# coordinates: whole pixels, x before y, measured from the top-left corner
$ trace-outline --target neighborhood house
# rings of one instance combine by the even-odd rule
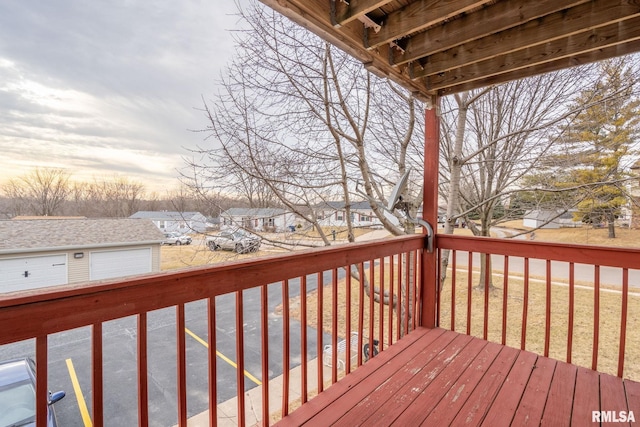
[[[291,227],[295,227],[296,221],[296,216],[291,212],[277,208],[232,208],[223,212],[220,216],[220,229],[228,229],[241,228],[246,230],[266,232],[280,232],[289,231]]]
[[[319,223],[323,226],[346,227],[347,223],[345,202],[326,202],[316,206],[316,213]],[[352,202],[350,208],[350,214],[352,226],[357,227],[382,227],[382,224],[373,211],[368,201]]]
[[[205,216],[198,212],[155,211],[139,211],[129,217],[133,219],[146,219],[151,220],[162,232],[170,232],[175,231],[182,234],[196,232],[201,233],[206,231],[209,226]]]

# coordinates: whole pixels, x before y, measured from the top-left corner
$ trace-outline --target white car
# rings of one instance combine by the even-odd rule
[[[191,236],[183,235],[177,232],[166,232],[164,240],[162,242],[163,245],[189,245],[192,241]]]
[[[237,231],[233,232],[222,232],[214,236],[210,236],[206,238],[206,244],[211,251],[220,250],[229,250],[234,251],[237,253],[246,253],[259,251],[258,250],[261,244],[261,239],[254,235],[250,235],[241,231]]]

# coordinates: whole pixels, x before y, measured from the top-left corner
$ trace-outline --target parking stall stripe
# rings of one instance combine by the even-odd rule
[[[185,328],[186,333],[188,334],[201,344],[208,348],[208,343],[187,328]],[[235,362],[228,358],[217,350],[216,351],[216,355],[236,369],[239,368]],[[257,385],[262,385],[261,381],[256,378],[252,374],[245,370],[243,374]]]
[[[92,421],[85,401],[79,383],[73,364],[71,359],[66,359],[66,362],[69,373],[80,411],[83,421],[85,427],[92,427]]]

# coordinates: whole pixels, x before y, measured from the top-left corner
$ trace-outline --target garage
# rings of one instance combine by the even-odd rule
[[[2,292],[11,292],[38,288],[59,285],[67,283],[68,277],[67,254],[57,254],[59,255],[39,256],[16,258],[0,259],[0,276],[2,279]]]
[[[160,248],[164,235],[150,220],[121,218],[107,219],[65,218],[29,218],[24,219],[0,220],[0,264],[0,293],[20,291],[46,287],[86,283],[92,280],[102,280],[160,271]]]
[[[105,251],[90,252],[90,280],[100,280],[118,277],[149,273],[152,271],[151,258],[151,248],[142,248],[138,249]]]

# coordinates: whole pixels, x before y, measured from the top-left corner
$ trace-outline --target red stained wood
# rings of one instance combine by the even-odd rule
[[[460,340],[460,337],[467,337],[460,335],[435,358],[427,364],[420,374],[409,378],[403,377],[398,380],[405,384],[390,400],[381,405],[377,409],[370,417],[366,418],[365,424],[372,425],[387,424],[393,420],[397,421],[399,425],[415,425],[411,416],[406,419],[398,420],[404,413],[408,405],[418,408],[420,416],[434,407],[473,359],[474,355],[482,349],[486,343],[478,340]],[[409,411],[409,415],[416,415],[414,410]],[[355,418],[348,424],[355,425]],[[426,388],[431,384],[435,385],[432,387]]]
[[[147,353],[147,313],[141,313],[137,318],[137,326],[138,330],[137,337],[137,360],[138,398],[138,425],[148,425],[148,388]]]
[[[573,396],[574,392],[577,372],[577,366],[563,363],[558,363],[549,390],[547,401],[542,418],[542,425],[553,426],[569,425],[571,418],[573,400],[566,397]]]
[[[329,421],[345,425],[351,425],[358,420],[363,420],[376,411],[382,402],[387,402],[395,396],[400,394],[402,387],[408,383],[407,378],[413,375],[427,374],[424,369],[430,369],[424,363],[436,356],[442,347],[451,345],[451,341],[455,338],[455,334],[443,333],[428,345],[411,346],[411,353],[405,350],[406,356],[402,355],[403,366],[400,361],[397,365],[398,369],[390,373],[385,370],[377,370],[378,377],[371,375],[364,381],[358,390],[351,390],[342,397],[345,401],[358,402],[342,419],[339,413],[332,411],[327,411],[314,419]],[[365,385],[371,385],[376,386],[375,399],[371,394],[366,392]],[[380,378],[381,375],[389,378]]]
[[[640,382],[635,382],[627,380],[624,380],[623,385],[624,383],[625,393],[627,398],[627,402],[629,411],[633,411],[637,426],[640,422],[640,416],[637,414],[640,414]]]
[[[599,410],[600,406],[599,397],[599,376],[597,372],[585,368],[579,367],[577,374],[575,391],[574,396],[574,403],[572,413],[572,424],[578,426],[592,425],[592,411]]]
[[[614,411],[618,414],[622,411],[628,412],[628,407],[623,382],[617,377],[600,373],[600,409],[603,411]],[[621,422],[603,422],[600,426],[619,426]]]
[[[557,361],[544,357],[539,357],[534,366],[528,383],[512,422],[516,426],[534,425],[539,425],[542,416],[556,365]]]
[[[334,409],[330,405],[346,402],[347,399],[341,399],[348,390],[358,390],[367,394],[375,387],[369,387],[357,388],[358,384],[374,374],[378,369],[391,366],[395,363],[404,363],[419,351],[424,342],[419,340],[423,338],[427,341],[437,338],[442,332],[441,330],[428,330],[421,328],[407,335],[380,355],[380,357],[374,358],[364,366],[355,370],[343,379],[306,403],[288,416],[279,421],[276,425],[285,426],[300,426],[306,423],[312,418],[325,409],[328,410],[322,415],[333,413]],[[354,406],[357,402],[350,402]],[[414,348],[405,353],[405,350]]]
[[[487,426],[508,425],[511,421],[523,394],[530,376],[532,368],[537,360],[537,356],[532,353],[522,351],[518,356],[514,365],[509,373],[496,397],[493,401],[482,424]]]
[[[102,324],[98,323],[92,326],[92,414],[93,426],[100,427],[104,425],[103,396],[103,341]]]
[[[591,425],[592,411],[633,411],[640,414],[640,384],[571,365],[527,352],[439,329],[418,328],[318,396],[279,422],[278,426],[375,425],[422,425],[426,426],[453,425],[519,426],[524,425]]]
[[[488,409],[487,402],[493,402],[502,385],[513,366],[516,359],[519,354],[518,350],[508,347],[503,347],[493,364],[487,369],[485,374],[474,390],[469,396],[463,407],[457,414],[452,414],[456,417],[450,425],[478,425],[485,416]]]
[[[469,368],[465,370],[457,381],[452,386],[442,399],[436,406],[426,419],[418,420],[422,417],[419,410],[415,412],[416,416],[412,418],[417,422],[410,425],[415,425],[419,422],[429,425],[440,426],[450,425],[480,381],[501,351],[502,347],[496,344],[487,344],[473,361]],[[395,423],[402,422],[404,418],[400,417]],[[418,404],[417,400],[414,404]]]
[[[272,283],[334,268],[338,265],[350,265],[371,259],[421,249],[424,243],[422,236],[402,236],[388,240],[356,243],[268,257],[225,263],[210,267],[201,267],[177,272],[153,274],[140,277],[93,283],[84,283],[15,293],[0,296],[0,326],[4,332],[0,337],[0,345],[129,316],[255,287],[257,283]]]

